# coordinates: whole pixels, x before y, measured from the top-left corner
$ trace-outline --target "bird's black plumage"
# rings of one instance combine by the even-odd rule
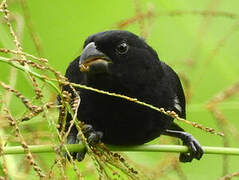
[[[89,37],[84,44],[84,49],[81,55],[70,63],[66,71],[66,76],[71,82],[83,84],[88,86],[107,91],[125,95],[153,105],[157,107],[162,107],[166,110],[174,110],[181,118],[186,118],[184,93],[179,79],[176,73],[167,65],[159,60],[157,53],[142,39],[134,34],[127,31],[121,31],[116,30],[112,31],[107,31],[95,34]],[[181,154],[180,161],[190,161],[194,158],[200,159],[203,153],[201,146],[191,135],[183,131],[183,129],[173,122],[173,118],[148,108],[123,99],[102,94],[82,89],[77,89],[81,98],[80,108],[78,110],[78,119],[92,126],[96,132],[103,132],[102,141],[108,144],[121,145],[139,145],[150,141],[162,134],[178,137],[182,139],[184,144],[188,146],[190,150],[190,154]],[[74,126],[68,138],[68,143],[77,143],[77,131]],[[64,90],[71,91],[69,87],[65,85]],[[68,114],[67,123],[72,119]]]

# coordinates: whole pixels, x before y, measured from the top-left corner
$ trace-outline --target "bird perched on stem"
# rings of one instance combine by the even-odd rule
[[[90,36],[85,41],[83,51],[81,55],[71,62],[66,71],[65,75],[71,82],[86,85],[95,88],[128,96],[166,110],[174,111],[182,118],[186,118],[185,105],[185,96],[178,75],[166,64],[159,60],[157,53],[141,38],[131,32],[125,31],[113,30],[98,33]],[[197,140],[190,134],[186,132],[173,121],[173,118],[151,109],[127,100],[111,96],[101,94],[88,90],[76,88],[81,98],[81,102],[79,107],[77,116],[80,121],[84,122],[83,132],[91,145],[101,141],[107,144],[118,145],[138,145],[146,143],[162,135],[170,136],[180,138],[184,145],[188,146],[190,152],[186,153],[181,153],[179,158],[181,162],[190,162],[195,158],[199,160],[203,154],[203,149]],[[77,143],[80,141],[77,136],[78,132],[75,126],[73,126],[67,138],[67,142],[71,144]],[[85,152],[75,153],[72,155],[80,161],[84,158]],[[66,122],[66,130],[68,129],[72,117],[68,114]],[[74,94],[68,85],[62,89]]]

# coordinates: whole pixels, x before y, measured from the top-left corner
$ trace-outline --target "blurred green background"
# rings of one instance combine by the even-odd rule
[[[239,147],[238,124],[239,97],[237,93],[238,89],[215,107],[225,117],[223,122],[214,117],[207,107],[207,103],[217,95],[238,83],[239,67],[238,55],[239,45],[239,2],[234,0],[230,1],[214,0],[188,1],[141,0],[130,1],[126,0],[116,1],[105,0],[83,1],[43,0],[39,1],[27,0],[9,0],[8,3],[14,27],[20,36],[24,51],[37,56],[43,56],[49,60],[49,64],[57,70],[64,74],[66,68],[70,61],[80,55],[84,41],[91,34],[105,30],[122,28],[144,36],[148,44],[156,50],[160,59],[170,65],[181,77],[186,92],[188,96],[187,119],[218,130],[224,131],[230,146]],[[128,158],[144,170],[146,174],[152,174],[162,173],[157,179],[219,179],[224,173],[231,173],[239,171],[238,166],[239,157],[234,156],[228,157],[227,165],[225,170],[222,156],[216,155],[206,155],[199,161],[194,160],[192,163],[180,164],[181,174],[167,164],[178,154],[156,153],[127,153]],[[52,142],[51,138],[55,132],[47,121],[43,121],[40,117],[25,123],[21,126],[26,139],[30,143],[36,143],[40,144]],[[180,123],[185,130],[193,134],[203,146],[223,146],[223,138],[207,133],[184,124]],[[16,171],[14,179],[32,179],[37,178],[32,170],[18,170],[25,156],[8,156],[11,168],[10,172]],[[0,47],[14,49],[11,36],[3,18],[3,14],[1,11],[0,34]],[[34,97],[31,85],[24,77],[23,73],[17,71],[16,88],[29,98]],[[88,158],[87,160],[78,164],[87,180],[96,178],[96,171]],[[35,157],[44,171],[48,171],[54,160],[54,154],[42,154]],[[16,98],[12,98],[9,105],[12,112],[16,117],[22,114],[22,103]],[[0,80],[9,84],[10,67],[0,62]],[[14,136],[9,127],[0,126],[1,136],[5,138]],[[39,38],[40,46],[40,54],[36,49],[31,35],[32,31]],[[44,96],[54,102],[57,93],[47,89]],[[160,137],[152,143],[162,143],[172,144],[171,138]],[[76,175],[69,164],[67,168],[68,179],[75,179]],[[53,111],[49,119],[57,118],[57,112]],[[1,88],[1,98],[4,103],[4,94]],[[40,132],[36,137],[30,134]],[[148,13],[152,14],[149,16],[143,16]],[[33,29],[29,29],[28,22]],[[232,132],[232,127],[236,129]]]

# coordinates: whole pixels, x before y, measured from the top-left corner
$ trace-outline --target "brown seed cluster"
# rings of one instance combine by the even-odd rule
[[[45,176],[45,175],[42,171],[41,169],[36,163],[33,157],[33,156],[30,151],[28,146],[23,137],[18,126],[18,124],[14,118],[13,118],[8,109],[5,108],[4,110],[6,114],[5,118],[8,119],[10,125],[13,126],[13,127],[15,131],[15,136],[19,138],[20,140],[21,146],[23,147],[26,154],[27,159],[29,163],[33,168],[36,172],[40,178],[46,177]]]

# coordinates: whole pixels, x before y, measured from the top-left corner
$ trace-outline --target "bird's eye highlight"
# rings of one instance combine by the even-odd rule
[[[123,54],[127,53],[128,49],[129,49],[128,44],[124,42],[124,43],[119,44],[116,49],[116,50],[119,54]]]

